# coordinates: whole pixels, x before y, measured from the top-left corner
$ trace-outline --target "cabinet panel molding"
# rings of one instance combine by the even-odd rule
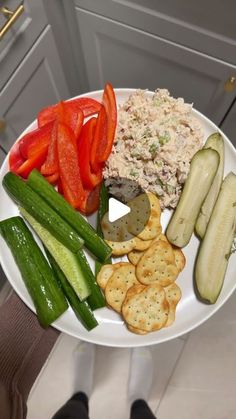
[[[187,47],[191,48],[230,63],[236,63],[236,36],[234,18],[236,11],[236,3],[229,0],[223,2],[219,0],[211,0],[194,2],[194,4],[188,0],[180,0],[176,2],[169,0],[166,2],[159,0],[75,0],[75,4],[80,8],[128,25],[175,42]],[[218,21],[222,21],[221,28],[217,24]],[[196,10],[194,14],[190,9]],[[222,14],[219,13],[222,8]],[[214,17],[217,12],[218,16]],[[197,9],[199,17],[197,17]]]
[[[101,88],[108,79],[117,87],[147,88],[153,90],[159,87],[168,88],[174,97],[183,97],[186,101],[194,103],[194,107],[205,114],[218,124],[220,123],[232,102],[235,96],[235,92],[225,93],[224,84],[229,75],[236,72],[236,67],[198,52],[161,38],[93,14],[87,11],[76,9],[77,17],[81,38],[83,51],[89,83],[90,90]]]

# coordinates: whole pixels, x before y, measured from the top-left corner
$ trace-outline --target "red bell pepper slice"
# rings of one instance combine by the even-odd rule
[[[55,185],[58,181],[59,177],[59,173],[57,172],[55,172],[55,173],[49,176],[46,176],[45,179],[51,184]]]
[[[43,108],[38,114],[37,120],[38,122],[38,126],[41,127],[50,122],[55,121],[58,117],[58,104],[57,104],[47,107]]]
[[[38,147],[40,148],[46,144],[47,146],[49,145],[52,128],[52,123],[50,123],[40,128],[38,128],[24,135],[19,141],[20,152],[22,156],[26,159],[28,159],[31,155],[35,154]]]
[[[43,163],[46,157],[50,138],[49,133],[51,130],[51,126],[45,126],[41,133],[39,130],[35,130],[27,134],[18,141],[12,148],[9,155],[9,167],[11,171],[25,178],[27,178],[32,169],[35,168],[39,169]],[[23,151],[24,155],[20,152]]]
[[[86,191],[86,196],[79,209],[81,210],[79,211],[86,215],[90,215],[97,211],[99,207],[99,200],[101,183],[95,187],[92,191]]]
[[[77,110],[73,109],[73,107],[66,107],[66,103],[64,101],[63,108],[64,106],[64,111],[61,119],[59,119],[61,123],[62,122],[64,123],[69,127],[70,127],[73,132],[75,136],[76,142],[78,141],[83,124],[84,118],[84,116],[82,110],[78,108]]]
[[[100,170],[101,166],[99,162],[98,155],[102,143],[106,143],[107,141],[107,116],[106,111],[104,106],[102,106],[99,113],[97,118],[97,122],[94,134],[94,138],[91,146],[90,155],[90,162],[92,170],[96,173]]]
[[[9,168],[11,172],[17,173],[18,168],[24,163],[24,159],[21,154],[20,152],[19,141],[17,141],[12,147],[9,154]]]
[[[45,161],[41,167],[40,172],[41,170],[41,174],[48,176],[52,175],[57,172],[59,172],[58,154],[57,147],[57,141],[58,123],[54,121],[53,125],[53,129],[52,127],[50,142],[48,148],[47,156]]]
[[[63,193],[66,200],[75,208],[80,208],[85,198],[85,192],[81,180],[79,166],[78,162],[77,147],[76,147],[74,135],[70,129],[64,124],[58,122],[57,143],[58,153],[59,169],[59,173],[62,185]]]
[[[28,176],[33,169],[35,168],[39,170],[41,166],[45,160],[47,153],[47,148],[45,147],[44,149],[42,148],[41,152],[36,154],[32,156],[28,159],[24,161],[22,165],[19,167],[18,168],[16,172],[17,174],[24,178],[28,178]]]
[[[79,139],[78,150],[78,156],[81,178],[82,182],[85,189],[92,190],[96,186],[102,181],[102,168],[99,168],[96,174],[92,172],[90,164],[90,153],[91,147],[93,140],[97,122],[97,118],[93,117],[87,121],[82,128],[81,134]]]
[[[107,116],[107,141],[101,144],[98,155],[98,161],[101,162],[105,162],[108,158],[111,152],[114,139],[116,130],[117,120],[117,108],[115,94],[112,85],[109,83],[107,83],[104,90],[103,99],[103,104],[105,108]]]
[[[82,127],[84,118],[83,115],[83,111],[79,110],[75,112],[72,110],[65,111],[65,102],[58,102],[58,117],[55,121],[49,124],[53,124],[51,135],[51,139],[49,144],[47,157],[44,163],[41,168],[41,173],[47,176],[51,175],[59,171],[58,154],[57,148],[57,144],[58,122],[63,123],[66,125],[73,131],[74,135],[72,133],[71,137],[77,145],[77,138],[79,137]]]
[[[102,102],[105,109],[101,108],[100,113],[99,111],[97,126],[91,150],[91,164],[94,171],[98,170],[99,166],[107,160],[111,152],[116,130],[117,120],[117,108],[115,94],[112,86],[109,82],[105,85]]]
[[[74,112],[78,111],[78,109],[82,110],[84,117],[87,117],[99,112],[101,105],[99,102],[94,99],[85,97],[74,99],[73,99],[63,103],[65,103],[65,109],[73,109]],[[41,127],[47,123],[56,119],[58,114],[58,104],[54,104],[54,105],[44,108],[39,112],[38,117],[38,126]]]

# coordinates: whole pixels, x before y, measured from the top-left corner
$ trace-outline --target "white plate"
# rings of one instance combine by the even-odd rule
[[[176,322],[170,327],[142,336],[135,335],[127,330],[118,314],[113,311],[106,308],[100,309],[95,312],[100,325],[88,333],[80,324],[70,309],[52,325],[59,330],[86,341],[108,346],[119,347],[130,347],[150,345],[160,343],[175,338],[192,330],[201,324],[213,315],[227,300],[233,292],[236,287],[236,254],[233,254],[230,258],[224,283],[221,293],[217,301],[214,305],[208,305],[198,301],[195,295],[193,285],[193,267],[199,243],[198,239],[194,235],[188,246],[184,248],[184,253],[187,261],[185,269],[178,277],[177,282],[182,291],[182,298],[177,308]],[[21,276],[9,249],[2,238],[0,238],[0,261],[8,279],[15,291],[26,304],[31,309],[35,312],[31,299],[21,278]],[[194,113],[204,127],[206,139],[214,131],[219,131],[223,137],[225,142],[225,175],[230,171],[236,172],[236,151],[228,139],[217,127],[214,123],[194,109]],[[0,216],[1,220],[18,214],[18,210],[16,206],[7,195],[2,186],[2,178],[8,170],[8,161],[7,157],[0,171],[0,195],[1,199]],[[116,89],[116,93],[118,104],[126,100],[133,89]],[[170,211],[164,211],[162,218],[162,223],[164,229],[170,217]],[[98,91],[89,93],[82,96],[88,96],[100,100],[102,92]],[[36,127],[36,122],[33,122],[25,131],[22,135],[26,132]],[[93,261],[89,259],[93,267]]]

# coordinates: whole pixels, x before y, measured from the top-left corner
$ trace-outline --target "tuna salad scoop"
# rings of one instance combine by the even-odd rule
[[[104,169],[104,176],[106,184],[109,188],[110,193],[116,195],[119,178],[125,178],[137,181],[143,190],[152,192],[158,196],[162,209],[176,207],[183,185],[187,177],[192,157],[198,150],[202,148],[204,135],[202,126],[192,112],[192,105],[185,103],[182,98],[174,99],[166,89],[158,89],[151,95],[145,90],[136,90],[118,110],[118,122],[116,135],[111,153]]]

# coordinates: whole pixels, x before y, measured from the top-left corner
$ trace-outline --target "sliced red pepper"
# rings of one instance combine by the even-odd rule
[[[20,152],[19,141],[17,141],[12,147],[9,154],[9,168],[11,172],[17,173],[18,168],[24,163],[24,159],[21,154]]]
[[[104,111],[102,107],[98,116],[97,126],[91,150],[91,163],[92,169],[96,172],[101,164],[105,162],[108,158],[111,152],[116,130],[117,120],[117,108],[115,94],[112,85],[109,83],[107,83],[104,90],[102,102],[104,107]]]
[[[9,159],[9,164],[10,170],[16,173],[25,178],[27,178],[31,170],[34,168],[40,169],[46,157],[50,137],[49,133],[52,127],[46,126],[41,130],[35,130],[27,134],[18,141],[12,148],[10,152]],[[21,155],[23,151],[24,155]]]
[[[76,141],[77,143],[81,132],[81,130],[83,125],[84,117],[82,110],[78,109],[74,110],[73,107],[67,107],[65,106],[64,118],[63,122],[72,129],[76,139]]]
[[[65,103],[64,101],[60,101],[59,103],[58,101],[57,107],[56,116],[53,120],[53,122],[57,121],[59,122],[63,122],[64,120],[65,107]]]
[[[38,119],[38,126],[41,127],[50,122],[55,121],[58,117],[58,112],[59,108],[58,103],[57,104],[46,107],[41,110],[38,114],[37,121]]]
[[[40,170],[42,174],[47,176],[52,175],[57,172],[59,172],[58,154],[57,147],[57,141],[58,123],[54,121],[53,126],[51,133],[50,141],[47,154],[46,159]]]
[[[45,160],[47,153],[47,148],[43,149],[45,150],[42,149],[40,154],[36,154],[28,159],[24,161],[24,163],[17,169],[16,173],[22,177],[24,178],[28,178],[28,176],[33,169],[35,168],[39,170],[41,166]]]
[[[90,161],[91,167],[94,173],[98,172],[101,168],[101,164],[99,162],[98,155],[102,143],[106,143],[107,141],[107,116],[106,111],[104,106],[102,106],[98,115],[97,120],[96,126],[94,134],[94,138],[91,146],[90,155]]]
[[[79,110],[80,109],[83,113],[84,117],[92,116],[93,115],[99,112],[99,111],[101,107],[101,103],[94,99],[86,97],[80,97],[82,98],[73,99],[65,102],[65,106],[66,110],[70,108],[75,112]]]
[[[99,200],[100,190],[101,184],[99,184],[91,191],[86,191],[86,197],[82,203],[79,209],[83,214],[88,215],[92,214],[99,209]]]
[[[76,147],[74,135],[70,129],[64,124],[58,123],[57,143],[58,153],[59,169],[59,173],[61,180],[63,192],[65,199],[75,208],[80,208],[85,198],[85,192],[81,180],[79,166],[78,162],[77,147]]]
[[[103,104],[106,110],[107,116],[107,142],[101,143],[100,148],[99,146],[98,161],[101,162],[105,162],[108,158],[111,152],[114,139],[116,130],[117,120],[117,108],[115,94],[112,85],[109,83],[107,83],[104,90],[103,99]]]
[[[31,155],[35,154],[35,149],[36,151],[38,147],[41,148],[41,145],[47,144],[47,146],[49,145],[52,128],[52,124],[50,121],[50,123],[46,125],[41,128],[38,128],[26,134],[19,140],[19,144],[21,155],[26,159],[28,159]]]
[[[59,172],[57,172],[49,176],[47,176],[45,177],[47,181],[51,184],[55,185],[58,181],[59,177]]]
[[[93,117],[87,121],[82,128],[81,134],[79,139],[78,150],[78,156],[81,178],[82,182],[85,189],[92,190],[96,186],[102,181],[102,167],[95,173],[92,172],[90,164],[90,152],[93,140],[97,122],[97,118]]]
[[[99,102],[91,98],[83,97],[81,98],[73,99],[66,102],[65,101],[65,106],[66,110],[71,108],[74,112],[78,111],[78,109],[82,110],[84,117],[87,117],[99,112],[101,105]],[[56,104],[51,106],[44,108],[39,112],[38,117],[38,126],[41,127],[49,122],[54,120],[57,118],[58,112],[58,104]]]

